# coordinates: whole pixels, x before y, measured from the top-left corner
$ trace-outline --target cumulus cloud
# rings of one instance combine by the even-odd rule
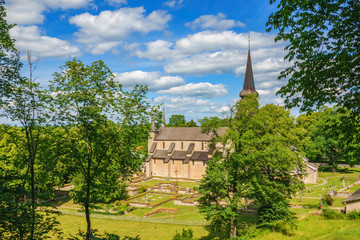
[[[197,29],[209,29],[224,30],[236,27],[244,27],[245,25],[244,23],[230,19],[226,19],[226,15],[222,13],[218,13],[218,15],[203,15],[199,17],[192,22],[189,22],[184,25],[194,30]]]
[[[80,28],[79,32],[76,33],[79,43],[87,44],[89,48],[94,48],[96,45],[110,42],[114,43],[124,39],[134,32],[138,32],[144,34],[146,34],[152,31],[160,31],[165,29],[172,16],[161,10],[155,11],[146,16],[144,7],[137,7],[135,8],[122,8],[115,11],[103,11],[98,15],[92,15],[88,13],[84,13],[70,18],[69,22]],[[97,54],[104,53],[110,49],[104,47],[102,51],[97,51]]]
[[[71,45],[66,41],[56,38],[41,35],[38,26],[27,26],[29,27],[21,26],[16,26],[10,30],[10,34],[12,38],[16,39],[15,44],[18,50],[22,51],[26,51],[30,50],[34,56],[43,57],[55,57],[62,58],[79,56],[81,55],[80,50],[76,47]]]
[[[161,94],[167,94],[174,95],[191,97],[214,98],[222,96],[228,94],[228,92],[223,84],[214,84],[214,85],[208,82],[202,82],[200,83],[190,83],[185,85],[169,88],[171,89],[157,91],[156,93]]]
[[[183,0],[172,0],[164,2],[164,5],[169,7],[171,8],[175,8],[179,9],[179,8],[183,7]]]
[[[141,85],[147,85],[151,91],[152,90],[157,91],[157,90],[166,89],[176,86],[181,85],[185,83],[184,79],[178,76],[161,76],[160,72],[152,72],[136,71],[132,71],[134,72],[116,73],[114,74],[117,81],[118,81],[126,87],[132,87],[136,85],[136,84]]]
[[[75,9],[87,6],[92,0],[34,0],[28,1],[30,0],[10,0],[6,2],[7,14],[7,19],[9,23],[24,24],[39,24],[43,23],[44,19],[44,15],[42,13],[47,9],[58,9],[56,8],[67,9],[73,8]]]
[[[190,58],[181,59],[167,64],[164,68],[165,72],[174,74],[178,74],[182,73],[191,74],[201,75],[213,73],[216,74],[220,74],[233,72],[234,69],[242,63],[243,63],[246,57],[245,52],[241,54],[237,51],[220,51],[213,53],[196,55]]]
[[[137,49],[133,49],[133,53],[139,57],[154,60],[176,59],[183,58],[206,52],[212,52],[222,50],[231,50],[248,49],[248,33],[236,33],[232,31],[224,31],[220,32],[207,30],[198,33],[192,34],[180,39],[173,43],[161,40],[150,42],[145,44],[145,50],[141,50],[139,45],[137,45]],[[251,46],[254,48],[274,47],[274,39],[275,35],[263,33],[250,32],[252,37]]]

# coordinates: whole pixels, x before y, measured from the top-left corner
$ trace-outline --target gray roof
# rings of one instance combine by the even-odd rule
[[[158,134],[156,135],[154,140],[159,141],[171,141],[169,140],[176,141],[210,141],[212,136],[210,135],[212,134],[207,134],[201,133],[201,127],[162,127],[164,128],[160,128]],[[226,127],[222,127],[218,129],[218,134],[220,135],[224,135],[227,129]]]
[[[173,152],[175,145],[175,143],[171,143],[170,145],[167,153],[170,154]]]
[[[208,152],[195,151],[191,157],[190,159],[193,160],[207,161],[208,159]]]
[[[342,201],[343,203],[355,201],[360,200],[360,189],[359,189],[356,191],[351,195],[343,201]]]
[[[171,159],[184,160],[185,160],[187,156],[186,151],[174,151],[173,156],[172,154]]]
[[[191,154],[194,148],[195,144],[196,143],[190,143],[188,149],[187,150],[187,154]]]
[[[157,151],[153,154],[152,158],[155,159],[164,159],[168,156],[167,151],[168,150],[155,150]]]
[[[152,153],[153,153],[156,148],[157,144],[158,143],[154,142],[151,147],[149,152]]]

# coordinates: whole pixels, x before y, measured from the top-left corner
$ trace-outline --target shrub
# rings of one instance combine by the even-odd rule
[[[177,232],[173,238],[173,240],[194,240],[193,233],[192,229],[187,229],[189,230],[183,229],[181,234]]]
[[[355,210],[353,211],[352,211],[348,213],[347,214],[347,218],[351,220],[358,219],[360,219],[360,212]]]
[[[143,193],[147,191],[147,186],[140,186],[139,189],[139,193]]]
[[[334,199],[330,194],[326,193],[321,200],[323,203],[329,206],[332,206],[334,202]]]
[[[326,208],[322,210],[322,215],[327,219],[342,219],[344,218],[344,214],[341,213],[337,211],[330,209],[326,209]]]

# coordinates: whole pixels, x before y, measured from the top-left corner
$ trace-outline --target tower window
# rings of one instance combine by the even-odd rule
[[[204,150],[204,142],[200,143],[203,144],[201,146],[201,150]]]
[[[181,142],[181,149],[183,149],[183,142]]]
[[[165,149],[165,142],[163,142],[163,149]]]

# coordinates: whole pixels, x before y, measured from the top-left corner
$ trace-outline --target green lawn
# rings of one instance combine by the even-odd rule
[[[122,221],[92,218],[92,227],[99,230],[100,234],[105,232],[117,234],[122,236],[126,236],[125,235],[134,237],[139,235],[142,240],[155,240],[164,239],[162,240],[171,239],[175,235],[177,231],[181,232],[183,228],[187,229],[191,228],[194,232],[195,237],[200,238],[208,235],[208,233],[204,226],[186,226],[166,224],[158,224],[138,222]],[[61,224],[60,228],[64,234],[65,238],[70,236],[70,234],[75,235],[79,229],[85,230],[86,226],[85,218],[75,216],[63,215],[57,218]]]
[[[312,239],[321,240],[339,240],[352,239],[350,240],[360,239],[360,230],[359,226],[360,222],[359,220],[327,220],[320,216],[309,215],[303,219],[298,221],[297,230],[295,230],[293,235],[289,236],[276,232],[267,231],[263,235],[255,238],[261,240],[281,240],[285,239],[298,240],[308,240]]]

